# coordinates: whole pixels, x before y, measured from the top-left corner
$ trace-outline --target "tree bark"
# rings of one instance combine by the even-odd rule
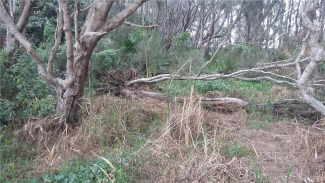
[[[306,101],[306,102],[324,115],[325,113],[325,107],[320,101],[316,100],[313,96],[313,89],[307,83],[308,79],[311,77],[312,73],[315,69],[319,63],[325,60],[325,51],[323,47],[319,43],[320,39],[323,34],[320,22],[319,22],[315,20],[313,21],[307,16],[309,12],[313,12],[318,8],[317,5],[313,4],[313,1],[309,0],[307,3],[304,7],[302,7],[301,13],[302,23],[306,29],[310,30],[310,36],[309,45],[311,49],[311,60],[299,78],[298,77],[297,85],[301,92],[302,96]]]

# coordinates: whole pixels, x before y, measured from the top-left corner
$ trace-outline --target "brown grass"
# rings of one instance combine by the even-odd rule
[[[142,99],[141,101],[136,101],[125,98],[112,97],[109,95],[103,95],[97,98],[92,102],[85,103],[83,110],[88,114],[84,117],[80,126],[72,130],[67,124],[62,128],[57,119],[52,119],[48,118],[30,121],[18,132],[32,145],[37,147],[40,152],[33,162],[38,164],[36,171],[41,173],[49,169],[56,170],[60,167],[62,161],[68,161],[80,156],[86,158],[100,153],[104,144],[104,148],[113,147],[119,138],[122,142],[122,145],[126,145],[125,142],[126,136],[133,130],[137,131],[139,128],[143,134],[148,130],[149,124],[153,121],[155,116],[162,117],[166,115],[166,103],[149,98]]]
[[[123,147],[132,146],[127,137],[133,133],[139,133],[146,134],[147,143],[134,152],[140,156],[143,163],[133,170],[134,182],[249,182],[253,181],[257,182],[254,171],[255,165],[261,169],[264,182],[285,182],[289,167],[293,167],[290,176],[290,182],[300,182],[310,180],[317,182],[325,181],[325,145],[324,124],[316,124],[307,126],[295,121],[284,120],[267,123],[265,128],[261,129],[251,127],[245,109],[231,113],[223,113],[219,111],[206,110],[201,107],[200,96],[195,95],[193,87],[189,98],[176,99],[171,103],[151,98],[139,98],[135,99],[112,97],[108,94],[97,97],[94,101],[86,103],[83,108],[85,115],[80,126],[74,129],[59,126],[56,120],[49,119],[31,120],[20,131],[28,143],[38,147],[40,152],[34,159],[34,163],[38,165],[35,171],[41,173],[49,169],[57,170],[63,161],[69,161],[79,156],[86,158],[99,154],[104,149],[114,149],[118,140]],[[243,156],[231,156],[228,151],[233,141],[247,149],[249,153]],[[157,117],[163,121],[162,128],[152,126]],[[128,166],[137,164],[136,160],[132,158]]]

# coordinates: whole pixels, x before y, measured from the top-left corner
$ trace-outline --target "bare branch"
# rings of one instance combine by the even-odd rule
[[[211,63],[217,55],[220,50],[222,47],[223,46],[224,46],[227,40],[227,38],[225,38],[222,43],[218,46],[218,48],[213,55],[210,60],[203,65],[200,70],[198,74],[196,75],[199,76],[200,76],[207,65]]]
[[[147,84],[152,84],[157,83],[168,80],[195,80],[210,81],[225,78],[233,78],[238,80],[251,81],[257,81],[266,80],[274,82],[274,83],[291,85],[292,86],[296,86],[296,84],[285,80],[279,80],[268,76],[264,76],[252,78],[248,78],[239,76],[236,76],[239,74],[235,74],[233,73],[231,74],[214,74],[210,75],[194,76],[185,76],[170,74],[164,74],[149,78],[143,78],[135,80],[129,81],[126,85],[128,86],[134,84],[142,83]],[[241,72],[243,73],[253,72],[255,70],[245,70]]]
[[[153,25],[145,26],[140,25],[125,21],[122,23],[128,25],[135,27],[142,28],[151,28],[159,26],[157,24]]]
[[[26,26],[29,18],[31,14],[32,10],[33,7],[36,2],[35,0],[26,0],[24,4],[23,9],[22,8],[21,13],[16,24],[17,27],[20,32],[22,32]]]
[[[39,9],[45,4],[46,0],[43,0],[43,1],[39,6],[35,7],[33,7],[33,10],[38,10]]]
[[[302,47],[300,52],[295,61],[296,65],[297,75],[298,80],[300,78],[302,73],[301,74],[301,70],[300,61],[303,56],[304,56],[307,45],[307,39],[308,39],[310,35],[310,31],[309,30],[306,36],[303,40],[302,43]]]
[[[79,42],[79,31],[78,22],[78,18],[80,10],[80,4],[79,0],[75,0],[75,4],[76,8],[74,16],[75,32],[75,40],[79,43],[77,44],[81,44]]]
[[[135,0],[133,3],[122,11],[117,14],[113,17],[107,21],[106,22],[100,29],[99,31],[108,32],[113,29],[122,24],[127,17],[128,17],[136,11],[138,7],[140,7],[143,3],[147,1],[148,0]]]
[[[53,66],[56,55],[57,52],[59,47],[62,36],[63,28],[63,23],[64,25],[63,18],[63,13],[61,8],[57,10],[58,17],[57,20],[57,25],[55,33],[55,43],[51,51],[49,60],[48,61],[47,71],[50,76],[54,77]]]
[[[313,90],[314,89],[309,86],[308,86],[307,82],[320,61],[324,61],[325,50],[324,49],[319,43],[319,41],[323,32],[322,32],[320,23],[315,20],[313,22],[308,18],[307,13],[311,11],[314,11],[312,6],[311,6],[314,1],[309,0],[304,8],[303,6],[302,9],[301,15],[302,19],[302,22],[305,27],[309,30],[310,34],[309,46],[311,47],[311,59],[309,63],[302,74],[297,82],[297,85],[301,92],[302,96],[306,101],[307,103],[323,114],[325,114],[325,106],[319,101],[315,99],[312,95]],[[303,48],[301,52],[304,51],[304,50],[306,46],[306,42]],[[309,35],[308,34],[304,40],[305,42],[308,37]]]
[[[83,12],[86,11],[91,8],[93,4],[90,4],[90,5],[83,9],[79,9],[79,12]],[[74,11],[71,15],[70,17],[72,18],[72,16],[73,18],[76,12]]]
[[[65,82],[66,80],[66,86],[69,86],[73,84],[74,76],[73,65],[74,57],[73,50],[72,31],[70,18],[68,6],[65,0],[59,0],[59,8],[62,9],[63,15],[63,19],[64,23],[63,25],[63,29],[65,33],[66,42],[67,48],[67,62],[66,67],[67,71],[66,73],[66,77]]]

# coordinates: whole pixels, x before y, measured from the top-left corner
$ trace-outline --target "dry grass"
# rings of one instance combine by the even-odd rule
[[[229,133],[229,129],[222,122],[219,113],[203,110],[198,96],[194,95],[193,88],[189,99],[184,101],[182,106],[174,105],[168,120],[160,137],[156,140],[149,143],[149,149],[154,149],[149,162],[155,162],[155,164],[144,165],[143,169],[145,169],[148,177],[160,182],[220,182],[247,181],[251,176],[249,169],[246,165],[241,162],[250,160],[245,157],[241,158],[233,157],[234,158],[223,156],[226,141],[233,138]]]
[[[62,125],[59,125],[58,120],[48,118],[30,121],[19,131],[27,142],[37,147],[40,152],[33,162],[38,165],[35,171],[40,173],[50,169],[57,170],[63,161],[68,161],[80,156],[86,158],[100,153],[103,148],[107,148],[114,147],[118,140],[122,142],[121,146],[127,145],[126,136],[133,130],[138,131],[139,128],[141,133],[145,133],[155,116],[162,117],[166,115],[166,103],[149,98],[142,99],[141,101],[136,101],[125,98],[112,97],[109,95],[103,95],[97,98],[92,102],[88,102],[83,109],[87,114],[83,119],[79,127],[72,129],[66,124],[62,129]]]
[[[64,161],[68,161],[79,156],[86,158],[99,154],[104,149],[114,149],[118,140],[124,148],[133,144],[128,141],[128,136],[137,133],[147,134],[147,142],[142,147],[135,149],[132,153],[140,155],[142,162],[147,162],[135,166],[138,162],[133,158],[127,165],[133,167],[134,182],[196,182],[257,182],[254,170],[255,166],[261,168],[264,182],[285,182],[289,167],[293,167],[290,177],[290,182],[298,182],[312,180],[316,182],[324,181],[325,171],[325,145],[324,124],[315,124],[310,127],[297,122],[279,121],[267,123],[265,128],[261,129],[251,128],[245,110],[228,113],[223,113],[219,111],[206,110],[201,107],[200,96],[195,95],[193,87],[189,98],[176,99],[170,103],[151,98],[133,99],[114,97],[107,95],[100,96],[93,101],[84,105],[84,112],[88,115],[83,120],[80,126],[74,129],[60,127],[55,120],[45,119],[30,121],[20,132],[25,138],[27,142],[36,145],[41,152],[34,159],[34,163],[38,165],[35,171],[42,172],[50,169],[57,170]],[[157,117],[164,122],[161,129],[159,127],[152,130],[151,126]],[[237,151],[234,157],[231,151]],[[237,143],[241,148],[236,149]],[[234,147],[231,143],[236,143]]]
[[[287,99],[300,98],[301,96],[300,91],[298,90],[290,90],[285,87],[280,86],[276,85],[275,85],[270,89],[270,93],[274,101],[282,99]]]

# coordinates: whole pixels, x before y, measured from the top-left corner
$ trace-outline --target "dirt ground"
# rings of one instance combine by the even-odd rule
[[[325,176],[324,131],[325,133],[324,124],[311,124],[305,125],[300,122],[288,119],[271,122],[267,122],[263,128],[254,128],[250,123],[250,119],[244,120],[238,120],[238,114],[234,113],[235,114],[225,114],[220,117],[228,127],[230,131],[234,134],[237,141],[243,142],[252,147],[255,155],[256,163],[261,170],[262,174],[264,180],[269,180],[269,182],[286,182],[289,168],[292,167],[290,175],[289,182],[325,182]],[[240,161],[248,167],[252,167],[252,162],[245,158],[241,158]],[[253,180],[255,175],[254,174],[252,178]]]

